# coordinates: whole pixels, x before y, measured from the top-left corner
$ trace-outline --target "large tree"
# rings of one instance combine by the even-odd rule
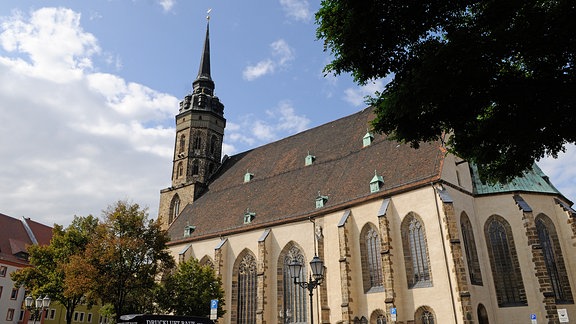
[[[379,78],[393,77],[382,93],[376,93],[368,102],[376,107],[375,130],[388,134],[391,138],[417,147],[421,141],[444,140],[448,134],[448,149],[464,159],[479,165],[485,179],[505,181],[531,167],[533,161],[548,155],[555,157],[565,149],[565,144],[576,142],[576,18],[576,2],[572,0],[362,0],[323,0],[316,16],[318,38],[324,40],[325,49],[333,54],[334,58],[324,71],[336,73],[350,72],[358,83],[363,84]]]
[[[93,216],[81,217],[76,216],[70,225],[65,229],[60,225],[54,225],[53,236],[49,245],[33,245],[28,248],[30,267],[24,268],[12,273],[11,277],[17,285],[22,285],[35,296],[48,295],[53,300],[58,302],[66,308],[66,323],[71,323],[73,314],[77,305],[87,300],[83,290],[69,290],[66,281],[68,280],[66,270],[72,261],[74,255],[83,253],[98,223],[97,219]]]
[[[92,241],[88,244],[84,255],[74,258],[74,264],[68,270],[76,274],[74,284],[90,292],[91,297],[113,306],[116,317],[126,314],[147,312],[152,308],[153,295],[156,285],[156,277],[174,267],[174,261],[167,248],[166,244],[169,240],[166,231],[162,230],[159,222],[149,219],[147,209],[141,209],[139,205],[123,201],[119,201],[104,210],[104,219],[96,229]]]
[[[208,265],[200,265],[197,259],[192,258],[187,261],[180,263],[174,273],[169,274],[162,280],[162,284],[157,293],[157,303],[162,311],[176,315],[189,316],[204,316],[210,314],[210,304],[211,300],[215,299],[219,300],[218,307],[218,317],[224,314],[223,308],[224,304],[224,292],[220,278],[217,276],[213,268]]]

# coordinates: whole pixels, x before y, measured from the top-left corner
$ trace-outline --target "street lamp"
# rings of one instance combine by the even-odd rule
[[[313,290],[321,284],[324,278],[324,263],[316,254],[311,261],[310,266],[312,273],[309,277],[309,280],[301,282],[297,280],[300,276],[301,270],[303,265],[299,261],[293,260],[289,265],[290,274],[294,281],[294,284],[300,286],[300,287],[309,291],[310,303],[311,324],[315,323],[314,322],[313,305]]]
[[[50,305],[51,299],[46,295],[44,298],[38,297],[35,301],[33,297],[29,296],[28,295],[25,299],[25,305],[27,309],[31,311],[34,310],[34,324],[36,323],[37,315],[40,314],[39,318],[41,318],[43,311],[49,307]]]

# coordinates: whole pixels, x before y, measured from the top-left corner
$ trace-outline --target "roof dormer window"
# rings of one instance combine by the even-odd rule
[[[308,152],[308,154],[305,159],[305,166],[307,166],[312,165],[316,158],[315,156],[310,154],[310,152]]]
[[[317,195],[315,202],[316,200],[316,208],[319,208],[324,207],[327,202],[328,198],[327,196],[324,196],[319,193],[321,192],[318,192],[318,197]]]
[[[250,182],[254,176],[252,173],[250,173],[247,171],[244,176],[244,183]]]
[[[370,131],[368,131],[363,138],[363,147],[366,147],[371,145],[374,138],[374,137]]]
[[[381,188],[384,183],[383,178],[382,176],[379,176],[375,169],[374,176],[370,182],[370,192],[373,193],[380,191]]]
[[[256,213],[248,211],[250,210],[248,208],[244,214],[244,224],[250,224],[255,217],[256,215]]]

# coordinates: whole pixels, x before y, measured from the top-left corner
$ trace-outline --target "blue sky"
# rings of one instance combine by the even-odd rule
[[[101,215],[101,211],[118,199],[127,199],[149,208],[151,217],[156,217],[160,190],[170,185],[171,160],[174,141],[174,116],[178,110],[178,102],[188,93],[197,74],[206,27],[206,11],[211,8],[210,30],[212,77],[216,84],[216,93],[224,104],[227,121],[223,153],[232,155],[353,113],[364,108],[363,96],[383,88],[385,81],[380,80],[363,87],[356,86],[349,75],[325,76],[322,70],[331,57],[323,51],[323,43],[315,39],[314,15],[319,5],[318,1],[296,0],[246,1],[122,0],[90,1],[4,0],[0,4],[0,123],[0,212],[15,217],[25,216],[50,225],[54,223],[67,225],[74,215]],[[546,159],[539,164],[568,198],[576,197],[576,166],[572,166],[576,150],[572,148],[557,160]]]

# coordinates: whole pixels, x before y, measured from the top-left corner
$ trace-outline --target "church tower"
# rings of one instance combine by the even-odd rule
[[[205,41],[198,74],[192,85],[192,93],[186,95],[179,105],[179,112],[176,116],[176,133],[173,160],[172,177],[172,183],[171,187],[161,190],[159,217],[162,221],[163,227],[167,228],[187,204],[192,203],[202,192],[205,188],[211,175],[217,170],[221,163],[222,153],[222,145],[226,120],[223,115],[224,111],[224,106],[214,94],[215,84],[211,77],[210,58],[209,21],[206,30]]]

